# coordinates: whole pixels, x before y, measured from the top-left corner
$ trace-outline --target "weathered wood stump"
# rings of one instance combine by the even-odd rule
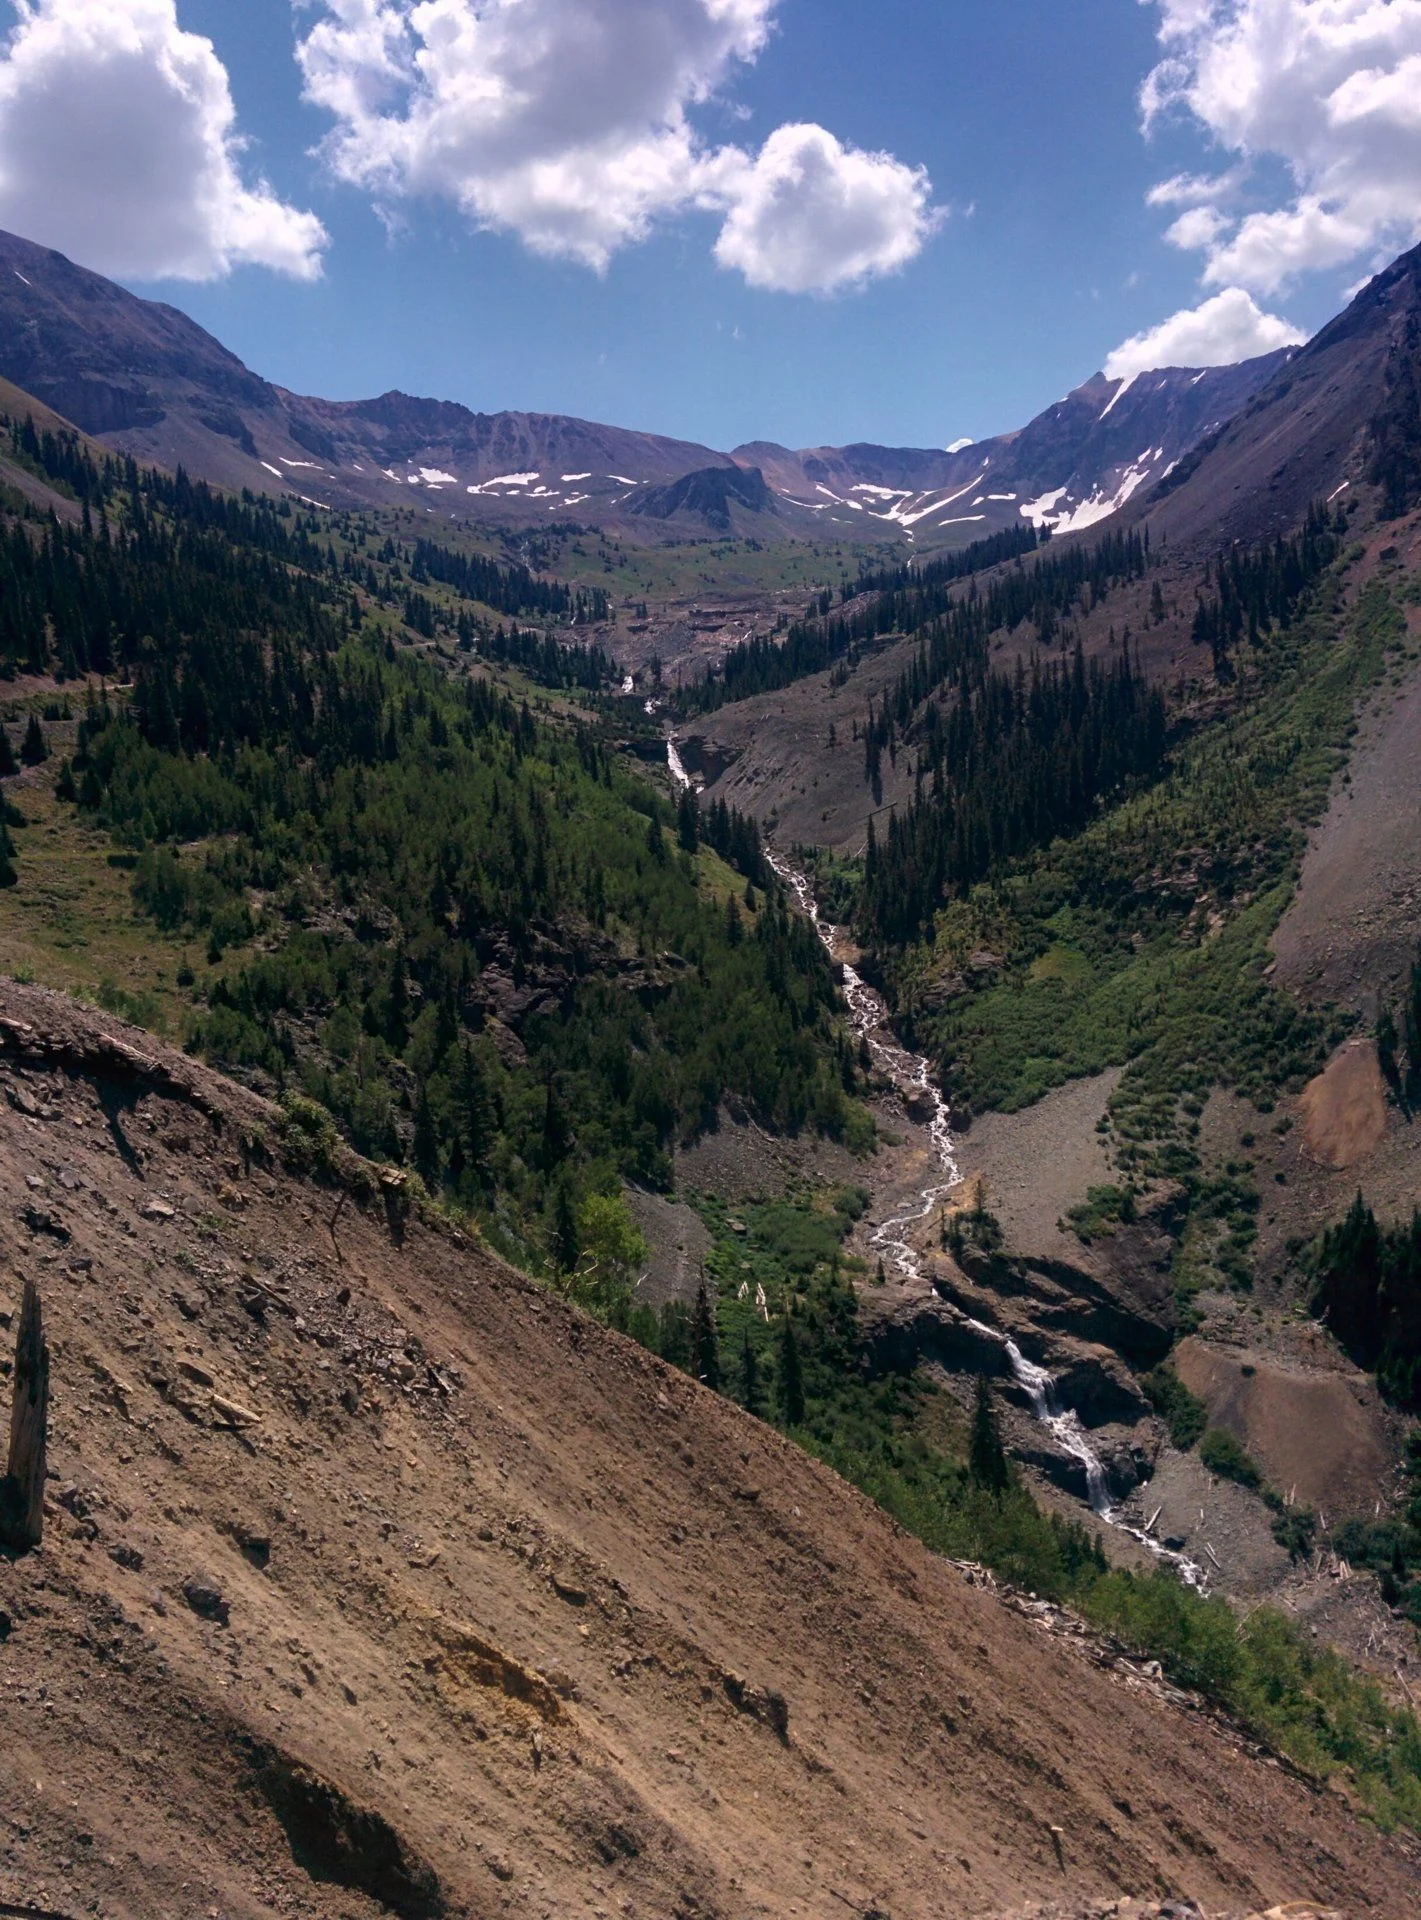
[[[38,1292],[32,1280],[26,1280],[19,1320],[14,1369],[8,1471],[0,1487],[0,1545],[22,1552],[39,1546],[42,1542],[49,1387],[49,1359]]]

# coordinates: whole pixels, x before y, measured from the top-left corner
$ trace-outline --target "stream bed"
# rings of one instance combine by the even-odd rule
[[[931,1216],[961,1179],[952,1133],[950,1107],[934,1076],[930,1060],[903,1047],[893,1029],[887,1003],[843,955],[848,942],[843,930],[823,918],[809,877],[778,850],[766,844],[767,861],[816,930],[828,954],[840,970],[853,1033],[867,1045],[875,1065],[900,1094],[910,1119],[927,1133],[933,1175],[910,1206],[870,1228],[871,1248],[903,1279],[927,1285],[920,1252],[913,1244],[913,1231]],[[973,1329],[1002,1348],[1015,1380],[1026,1393],[1036,1419],[1048,1430],[1061,1450],[1081,1464],[1091,1509],[1102,1522],[1132,1537],[1154,1557],[1172,1566],[1184,1582],[1202,1592],[1208,1590],[1204,1570],[1183,1555],[1164,1547],[1144,1529],[1126,1523],[1114,1509],[1104,1468],[1076,1412],[1061,1406],[1054,1376],[1025,1357],[1013,1339],[982,1322],[970,1320]],[[666,731],[667,769],[677,792],[699,786],[686,769],[672,732]],[[659,703],[647,701],[646,712],[654,714]]]

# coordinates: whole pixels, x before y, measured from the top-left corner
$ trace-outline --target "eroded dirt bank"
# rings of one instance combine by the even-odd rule
[[[0,985],[0,1237],[7,1313],[23,1271],[40,1279],[54,1357],[52,1490],[43,1552],[0,1567],[0,1899],[73,1915],[496,1915],[999,1915],[1034,1901],[1180,1895],[1235,1913],[1296,1897],[1399,1918],[1413,1899],[1417,1860],[1214,1725],[971,1584],[771,1431],[565,1307],[449,1231],[406,1216],[400,1194],[299,1175],[281,1161],[275,1112],[133,1030],[41,991]]]

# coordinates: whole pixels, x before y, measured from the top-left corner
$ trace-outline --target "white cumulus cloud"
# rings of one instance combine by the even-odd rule
[[[1230,365],[1303,342],[1306,336],[1286,320],[1261,310],[1244,288],[1228,288],[1196,307],[1179,311],[1156,327],[1129,338],[1110,354],[1103,369],[1110,379],[1132,379],[1146,371],[1168,367],[1204,367]]]
[[[855,284],[902,265],[921,249],[933,224],[927,176],[890,158],[845,147],[821,127],[782,127],[757,152],[707,146],[692,120],[764,48],[777,0],[305,0],[320,11],[297,45],[307,97],[334,118],[323,152],[335,174],[388,206],[413,195],[449,199],[480,227],[514,233],[536,252],[604,270],[618,251],[647,237],[656,222],[697,206],[724,216],[716,257],[760,287],[804,292]]]
[[[718,192],[729,211],[714,251],[721,265],[740,270],[751,285],[771,290],[799,293],[849,286],[902,267],[918,253],[936,222],[927,175],[888,156],[847,148],[821,126],[786,125],[773,132],[756,157],[739,156],[721,167]]]
[[[317,275],[326,235],[317,217],[285,204],[263,180],[246,175],[228,75],[209,40],[179,28],[175,0],[16,0],[19,20],[0,47],[0,226],[64,251],[95,270],[137,278],[213,279],[246,262],[305,278]]]
[[[1205,284],[1238,285],[1271,295],[1302,273],[1368,258],[1374,265],[1421,237],[1421,0],[1158,0],[1163,59],[1145,83],[1141,102],[1147,127],[1166,114],[1181,112],[1199,124],[1219,147],[1238,157],[1244,169],[1221,177],[1227,193],[1199,196],[1192,205],[1220,210],[1214,220],[1175,221],[1169,239],[1203,251]],[[1248,205],[1244,170],[1265,157],[1282,162],[1292,182],[1279,204]],[[1171,190],[1195,183],[1174,180],[1155,190],[1152,201],[1190,205],[1189,196]]]

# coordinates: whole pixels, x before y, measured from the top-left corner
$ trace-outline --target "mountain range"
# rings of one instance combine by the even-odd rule
[[[1224,369],[1163,369],[1125,382],[1096,375],[1017,432],[943,450],[858,444],[796,451],[758,440],[725,452],[682,440],[554,415],[521,412],[475,413],[459,404],[390,392],[370,400],[333,401],[298,395],[266,381],[176,308],[141,299],[46,248],[0,233],[0,373],[103,442],[134,456],[226,486],[283,491],[331,507],[423,503],[427,511],[506,526],[557,515],[647,539],[658,532],[804,534],[827,524],[858,536],[955,547],[1026,519],[1060,533],[1090,526],[1169,474],[1200,441],[1221,430],[1288,362],[1287,351]]]
[[[842,1914],[861,1920],[1400,1920],[1416,1908],[1421,1762],[1414,1679],[1421,1594],[1421,247],[1380,273],[1304,348],[1238,367],[1092,379],[1017,433],[953,449],[706,447],[553,416],[475,413],[440,400],[316,401],[269,385],[188,319],[17,239],[0,239],[0,1167],[0,1414],[15,1400],[0,1532],[0,1914],[339,1920]],[[489,557],[476,541],[541,521],[561,536]],[[572,524],[614,529],[623,551],[590,555]]]

